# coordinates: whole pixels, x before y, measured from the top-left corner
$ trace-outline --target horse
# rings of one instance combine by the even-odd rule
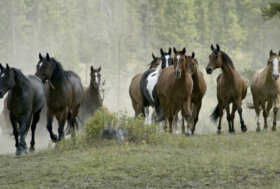
[[[169,120],[169,133],[172,133],[172,124],[174,116],[182,109],[183,116],[187,121],[188,126],[191,125],[191,96],[193,89],[193,82],[192,78],[193,66],[195,64],[194,55],[190,56],[185,55],[186,51],[184,47],[182,51],[177,51],[174,46],[173,50],[175,54],[173,60],[174,65],[166,68],[162,71],[158,79],[156,87],[156,92],[158,96],[160,104],[164,114],[165,120]],[[164,130],[167,131],[167,122],[165,122]],[[182,133],[185,133],[185,128],[182,126]]]
[[[241,129],[243,133],[247,131],[247,127],[244,122],[242,115],[242,100],[246,97],[247,93],[247,86],[245,81],[240,74],[234,67],[233,63],[231,59],[225,52],[221,51],[219,46],[217,43],[216,50],[212,44],[211,47],[212,52],[209,56],[209,62],[206,68],[207,74],[211,74],[216,69],[221,68],[222,72],[217,78],[217,94],[218,104],[214,110],[210,117],[214,123],[219,119],[218,129],[217,133],[220,134],[221,132],[221,121],[223,114],[223,109],[225,109],[227,114],[227,118],[229,129],[229,133],[235,133],[234,124],[234,119],[236,110],[237,110],[240,118]],[[230,114],[230,108],[229,106],[232,102],[232,110]]]
[[[7,108],[9,112],[10,121],[13,127],[13,134],[15,139],[16,155],[20,155],[24,152],[26,152],[27,146],[25,140],[27,134],[31,124],[31,129],[32,133],[29,151],[31,152],[35,151],[35,134],[36,126],[40,118],[40,112],[45,102],[45,96],[44,87],[42,81],[38,77],[30,75],[26,76],[18,69],[11,67],[7,64],[5,69],[0,63],[0,98],[3,98],[8,91],[7,102]],[[17,138],[20,137],[20,139]]]
[[[98,69],[94,69],[92,65],[91,67],[90,79],[90,83],[88,87],[83,89],[83,100],[80,108],[79,115],[83,122],[87,120],[86,119],[93,115],[95,111],[99,108],[103,106],[103,99],[101,96],[100,90],[101,82],[101,75],[100,73],[101,69],[101,65]]]
[[[196,58],[194,52],[192,56],[193,56],[195,64],[194,63],[192,68],[193,70],[192,78],[193,82],[193,89],[191,97],[191,101],[192,119],[192,125],[193,123],[191,130],[192,134],[194,134],[197,122],[198,122],[199,118],[199,113],[201,108],[202,102],[202,100],[205,94],[207,87],[203,74],[199,69],[198,66],[198,62]],[[184,124],[184,118],[182,121],[182,124]]]
[[[273,107],[273,112],[274,114],[272,130],[276,132],[277,116],[279,99],[278,94],[280,90],[279,70],[279,59],[280,51],[278,55],[271,50],[270,49],[267,65],[263,68],[257,71],[253,76],[251,84],[251,91],[253,99],[253,106],[249,106],[249,108],[254,108],[256,113],[257,127],[256,131],[259,132],[261,131],[260,126],[260,117],[259,117],[261,109],[263,110],[264,125],[264,129],[267,129],[267,118],[272,107]]]
[[[135,114],[135,118],[136,117],[144,111],[144,108],[142,102],[142,96],[140,90],[140,81],[143,75],[143,72],[136,74],[132,79],[129,88],[129,94],[132,102],[132,106],[134,110]],[[151,69],[155,68],[159,66],[161,62],[161,58],[157,57],[152,53],[152,57],[153,59],[149,65],[150,66],[149,69]]]
[[[64,136],[64,126],[67,120],[69,120],[68,123],[70,125],[70,129],[74,130],[76,120],[83,97],[83,89],[82,84],[80,78],[77,74],[72,71],[65,71],[60,63],[55,58],[51,58],[47,52],[46,57],[43,57],[39,52],[39,61],[36,67],[36,74],[43,82],[48,81],[46,88],[47,117],[47,128],[49,132],[51,140],[54,142],[60,141]],[[53,133],[52,128],[52,124],[54,116],[56,117],[59,126],[58,131],[59,137]]]
[[[159,101],[157,96],[155,92],[155,87],[157,83],[159,75],[160,75],[161,71],[165,69],[167,67],[171,66],[173,63],[171,55],[172,52],[170,47],[167,53],[163,51],[162,47],[160,50],[162,58],[161,59],[161,65],[154,69],[150,69],[144,72],[140,81],[140,90],[142,97],[142,104],[144,108],[144,109],[143,115],[145,115],[146,121],[148,124],[149,106],[155,107],[155,108],[157,115],[160,115],[160,110]],[[159,117],[156,121],[157,121],[161,120],[160,119]]]

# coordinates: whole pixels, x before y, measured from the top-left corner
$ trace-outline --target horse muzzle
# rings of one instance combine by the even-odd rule
[[[175,72],[174,70],[174,75],[176,78],[180,78],[181,76],[181,72],[177,70]]]
[[[207,75],[208,74],[212,74],[213,70],[212,68],[206,68]]]
[[[279,77],[279,74],[273,74],[273,77],[276,81]]]

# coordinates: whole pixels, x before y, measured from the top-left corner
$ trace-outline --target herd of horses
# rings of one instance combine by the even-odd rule
[[[61,63],[47,53],[44,58],[39,52],[39,60],[36,67],[35,75],[25,75],[18,69],[0,64],[0,99],[8,93],[4,101],[4,108],[2,113],[12,124],[16,150],[16,156],[28,151],[25,139],[27,132],[31,126],[31,139],[29,151],[35,151],[35,134],[36,126],[42,114],[46,115],[46,125],[52,141],[57,142],[64,138],[65,124],[73,132],[78,126],[78,121],[83,122],[91,116],[98,108],[102,107],[104,96],[101,81],[101,67],[95,69],[91,66],[89,87],[83,87],[79,76],[74,71],[65,71]],[[149,118],[149,107],[153,106],[154,110],[152,117],[153,122],[165,121],[164,126],[165,131],[173,132],[173,124],[178,118],[179,111],[182,116],[182,133],[189,135],[194,134],[196,125],[199,119],[199,114],[207,88],[203,73],[199,68],[195,53],[187,56],[185,47],[180,51],[173,47],[173,55],[170,47],[167,53],[160,49],[161,57],[157,57],[153,54],[149,69],[134,76],[131,81],[129,88],[129,93],[136,116],[141,115],[145,116],[147,123]],[[217,76],[217,95],[218,103],[211,116],[212,121],[218,122],[218,134],[221,133],[221,122],[224,110],[226,110],[229,132],[234,133],[234,120],[236,110],[239,115],[242,132],[247,132],[247,127],[243,119],[242,110],[242,100],[247,96],[247,86],[245,81],[235,68],[231,59],[217,44],[215,48],[212,44],[206,71],[209,75],[216,69],[221,68],[222,72]],[[253,103],[247,106],[255,109],[257,120],[257,131],[260,131],[260,111],[263,110],[264,128],[267,128],[267,118],[272,107],[274,115],[272,131],[276,131],[276,126],[280,89],[279,71],[280,53],[274,53],[271,49],[266,66],[255,73],[252,80],[251,88]],[[54,117],[58,122],[58,137],[52,130]],[[185,133],[185,119],[187,123],[187,130]],[[230,103],[232,107],[230,112]]]
[[[4,104],[4,115],[10,114],[8,116],[13,128],[13,134],[15,139],[16,155],[20,155],[24,152],[27,152],[27,146],[25,141],[25,137],[31,125],[31,139],[29,151],[35,151],[35,132],[36,126],[40,118],[41,112],[43,110],[47,118],[47,128],[49,132],[51,140],[54,142],[60,141],[64,136],[65,131],[64,127],[66,123],[70,130],[74,130],[77,125],[77,120],[78,116],[82,122],[92,115],[96,109],[102,106],[103,100],[101,95],[102,91],[100,90],[101,76],[100,74],[101,68],[95,69],[91,66],[91,71],[90,76],[91,78],[89,86],[85,88],[82,85],[80,77],[72,71],[65,71],[60,62],[53,58],[47,53],[45,57],[39,54],[39,61],[36,67],[36,71],[35,75],[30,75],[26,76],[18,69],[10,67],[7,63],[6,68],[0,64],[0,98],[3,98],[8,91],[8,94]],[[52,132],[53,121],[54,116],[58,122],[58,136]]]
[[[173,47],[173,57],[171,47],[166,53],[160,48],[161,57],[157,57],[152,53],[153,59],[148,70],[137,74],[132,78],[129,89],[129,94],[132,102],[132,106],[135,112],[135,117],[141,114],[146,117],[146,122],[148,122],[150,106],[154,108],[154,112],[151,118],[153,122],[165,121],[164,130],[172,133],[174,120],[178,119],[178,113],[182,113],[182,133],[187,135],[194,134],[196,125],[198,121],[203,98],[206,92],[207,86],[202,71],[198,69],[198,62],[193,51],[190,56],[186,54],[185,47],[180,51]],[[235,68],[231,59],[225,52],[221,50],[218,44],[215,47],[211,44],[211,53],[209,56],[209,62],[206,68],[207,74],[211,74],[216,69],[220,68],[222,71],[217,78],[217,97],[218,103],[210,117],[214,123],[218,122],[218,128],[217,133],[221,134],[221,123],[224,111],[225,110],[229,129],[229,133],[235,133],[234,123],[235,113],[237,111],[239,115],[242,133],[248,131],[243,118],[242,107],[242,102],[247,94],[247,84],[241,75]],[[280,50],[278,54],[270,50],[268,60],[266,66],[255,73],[252,80],[251,89],[253,100],[253,104],[248,104],[249,108],[255,109],[257,120],[257,132],[260,131],[260,120],[259,115],[261,110],[263,111],[264,123],[264,128],[267,129],[267,118],[272,107],[274,115],[272,131],[276,131],[276,124],[280,91],[279,69],[280,55]],[[185,131],[184,119],[187,123],[187,131]]]

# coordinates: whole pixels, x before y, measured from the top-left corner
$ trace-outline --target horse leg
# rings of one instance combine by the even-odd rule
[[[260,132],[261,131],[260,126],[260,108],[259,104],[260,104],[259,100],[257,99],[253,96],[254,106],[256,114],[256,119],[257,125],[256,132]]]
[[[193,120],[193,127],[191,131],[192,131],[192,134],[194,134],[197,122],[198,122],[199,118],[199,114],[201,107],[201,101],[199,102],[198,103],[193,105],[193,116],[192,114]]]
[[[217,134],[221,134],[221,123],[223,115],[223,105],[219,100],[218,104],[219,114],[219,120]]]
[[[19,136],[18,129],[17,124],[18,126],[17,120],[13,114],[10,114],[10,120],[13,127],[13,132],[15,140],[16,154],[17,155],[21,155],[21,151],[22,151],[19,145],[18,134]]]
[[[267,110],[267,106],[266,102],[262,102],[261,106],[262,105],[263,114],[264,122],[264,129],[267,129],[268,125],[267,127],[267,115],[268,117]]]
[[[52,125],[54,114],[48,111],[47,114],[47,128],[49,132],[51,140],[54,142],[57,142],[57,135],[54,134],[52,130]]]
[[[269,115],[271,109],[273,105],[273,101],[268,101],[267,106],[266,113],[267,111],[266,120]],[[267,127],[266,128],[267,130]]]
[[[247,130],[247,127],[244,122],[244,120],[242,114],[242,106],[241,108],[242,104],[242,100],[240,99],[234,103],[237,105],[237,110],[239,115],[241,127],[241,131],[244,132],[248,131]]]
[[[184,111],[183,111],[185,119],[186,119],[187,123],[187,130],[186,134],[187,136],[191,135],[191,131],[190,131],[192,127],[191,124],[192,126],[191,113],[192,115],[191,108],[191,98],[189,97],[187,101],[184,105],[183,107]]]
[[[227,116],[228,125],[229,129],[229,133],[234,133],[235,132],[232,127],[231,117],[230,112],[229,104],[228,104],[224,106],[226,107],[225,108]]]
[[[72,127],[73,133],[75,130],[75,125],[76,117],[78,114],[80,105],[77,105],[77,106],[73,108],[72,115],[70,119],[70,126]]]
[[[33,114],[33,118],[31,126],[31,130],[32,134],[31,139],[29,151],[32,152],[36,151],[35,150],[35,134],[36,126],[40,118],[41,109],[38,110],[38,111]]]
[[[182,132],[182,134],[185,134],[185,120],[184,115],[184,111],[182,108],[181,112],[182,122],[181,126]]]
[[[168,119],[169,123],[169,133],[171,134],[173,132],[172,127],[173,115],[169,115]]]
[[[68,114],[68,110],[63,111],[65,112],[61,112],[60,117],[58,120],[59,120],[58,135],[59,133],[58,141],[59,141],[64,138],[64,128],[67,118]],[[72,114],[70,118],[70,125],[71,129],[74,129],[75,118],[74,120],[72,119],[73,113],[72,111]]]
[[[147,107],[144,107],[145,115],[145,124],[148,124],[149,120],[149,106],[145,106]]]
[[[27,145],[26,147],[25,137],[28,131],[29,127],[32,117],[32,116],[31,112],[29,112],[19,120],[20,132],[19,131],[20,137],[19,146],[20,146],[22,150],[26,153]]]
[[[232,106],[231,117],[231,121],[233,132],[235,132],[234,125],[235,113],[237,109],[237,106],[234,102]]]
[[[279,102],[278,95],[274,102],[274,106],[273,111],[274,115],[273,122],[272,131],[276,131],[277,119],[278,105]]]

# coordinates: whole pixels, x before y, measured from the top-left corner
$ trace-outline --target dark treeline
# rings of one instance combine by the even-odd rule
[[[223,49],[231,56],[237,68],[241,71],[250,69],[255,70],[265,64],[270,49],[279,50],[279,19],[263,20],[261,12],[262,8],[266,7],[269,1],[263,0],[243,0],[239,1],[211,0],[108,0],[49,0],[45,1],[35,0],[0,0],[0,62],[4,63],[8,62],[12,65],[21,69],[28,73],[34,73],[39,52],[44,53],[48,52],[62,62],[65,68],[76,70],[81,76],[84,82],[88,84],[88,69],[90,65],[97,66],[102,65],[102,78],[106,78],[107,102],[112,109],[127,108],[131,107],[128,97],[128,84],[130,79],[134,74],[147,68],[147,64],[151,61],[151,52],[159,56],[159,48],[166,49],[171,46],[175,46],[179,49],[186,45],[187,55],[195,51],[202,69],[207,63],[211,44],[219,43]],[[214,77],[206,78],[211,81],[215,81]]]

